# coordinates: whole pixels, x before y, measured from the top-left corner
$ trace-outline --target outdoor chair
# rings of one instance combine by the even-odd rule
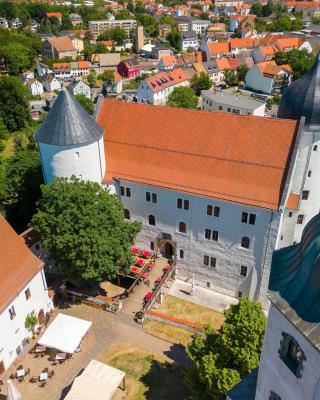
[[[22,376],[18,378],[18,382],[20,383],[24,381],[24,376]]]
[[[9,377],[11,380],[14,379],[15,379],[16,375],[12,373],[11,373]]]
[[[26,376],[30,374],[30,368],[27,368],[26,372],[25,370],[25,374]]]
[[[45,387],[46,383],[46,381],[43,381],[39,382],[39,387]]]
[[[49,369],[47,367],[41,372],[48,373]]]
[[[56,366],[58,363],[58,361],[57,360],[53,360],[51,363],[52,366]]]
[[[33,356],[33,358],[38,358],[39,356],[39,354],[38,353],[34,353]]]
[[[23,365],[19,365],[17,368],[17,370],[19,370],[23,369]]]
[[[31,383],[37,383],[38,380],[36,376],[35,378],[34,376],[30,378],[29,381]]]

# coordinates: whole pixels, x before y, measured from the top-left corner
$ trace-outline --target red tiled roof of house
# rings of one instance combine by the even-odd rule
[[[287,199],[287,201],[285,207],[285,208],[290,209],[298,210],[299,209],[299,205],[300,197],[298,194],[290,194]]]
[[[231,67],[228,58],[218,58],[214,60],[216,65],[218,69],[218,70],[222,71],[226,69],[231,69]]]
[[[161,57],[162,62],[165,67],[168,67],[176,65],[177,61],[176,63],[176,57],[172,55],[166,55]]]
[[[234,39],[231,39],[230,41],[230,45],[231,49],[242,48],[253,48],[258,42],[257,40],[248,38],[238,38]]]
[[[24,239],[17,234],[3,216],[0,215],[0,274],[1,278],[0,283],[0,311],[6,308],[19,294],[40,270],[43,266],[43,262],[32,253],[24,242]]]
[[[87,61],[78,61],[78,68],[81,69],[88,69],[90,67],[90,63]]]
[[[314,8],[318,7],[319,2],[305,1],[285,1],[285,6],[290,7],[295,7],[295,6],[303,8]]]
[[[264,55],[267,56],[272,56],[276,54],[278,50],[277,49],[275,46],[271,45],[267,45],[265,46],[261,46],[261,50]]]
[[[297,121],[280,119],[233,115],[225,113],[190,110],[123,102],[104,99],[98,117],[98,122],[106,131],[104,138],[106,157],[106,172],[104,183],[117,178],[152,186],[270,209],[278,209],[285,180],[291,149],[297,128]]]
[[[275,61],[265,61],[256,64],[264,76],[273,76],[277,75],[280,71],[284,69],[288,71],[288,72],[292,72],[292,70],[290,66],[286,64],[287,65],[277,65]]]
[[[155,93],[173,85],[180,83],[187,80],[185,75],[182,70],[183,69],[178,68],[174,70],[169,72],[161,72],[153,76],[146,78],[146,82],[148,85],[151,91]]]
[[[122,76],[116,71],[114,71],[114,77],[116,82],[120,82],[122,80]]]
[[[279,38],[276,42],[275,44],[281,51],[286,49],[289,48],[298,48],[303,44],[305,40],[303,38],[299,37],[288,37],[284,38]]]
[[[51,17],[62,18],[62,13],[60,12],[46,12],[46,16],[49,18]]]
[[[63,70],[70,70],[71,68],[71,64],[69,63],[53,63],[53,69],[54,71]]]
[[[208,42],[208,44],[209,50],[211,55],[225,54],[230,53],[230,46],[229,42]]]
[[[58,37],[48,38],[47,41],[55,48],[57,52],[64,52],[71,51],[75,51],[75,49],[70,38],[68,36],[64,36],[62,37]]]

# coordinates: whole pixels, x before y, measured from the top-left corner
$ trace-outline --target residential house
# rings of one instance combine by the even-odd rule
[[[277,47],[274,45],[264,45],[256,47],[255,47],[252,52],[252,56],[256,64],[264,61],[268,61],[272,60],[275,55],[278,51]]]
[[[68,36],[72,42],[73,46],[77,52],[78,53],[82,53],[84,49],[84,43],[82,39],[78,37],[79,36],[73,33],[69,33],[68,31],[64,32],[61,32],[61,36]]]
[[[42,77],[52,72],[52,71],[48,66],[44,64],[39,62],[40,61],[36,61],[36,66],[37,72],[40,77]]]
[[[53,69],[52,74],[53,74],[55,78],[66,79],[64,78],[69,78],[72,76],[71,69],[71,63],[54,63],[53,65]]]
[[[129,36],[131,30],[136,28],[137,24],[136,20],[132,19],[127,19],[125,20],[107,20],[89,21],[88,23],[90,32],[95,40],[96,40],[100,33],[104,32],[106,30],[116,28],[120,28],[126,31]]]
[[[2,17],[0,19],[0,28],[6,29],[9,28],[9,24],[7,19]]]
[[[68,87],[69,92],[73,94],[73,96],[79,95],[83,95],[87,97],[89,99],[91,99],[91,91],[90,86],[87,85],[87,84],[80,80],[74,80]]]
[[[162,56],[169,55],[171,55],[171,51],[167,46],[163,45],[159,44],[161,45],[159,45],[152,47],[151,57],[159,60]]]
[[[27,85],[28,89],[33,96],[35,96],[43,94],[44,90],[43,88],[43,84],[37,80],[35,79],[31,79],[27,81]]]
[[[230,49],[232,54],[236,55],[240,53],[241,52],[247,52],[251,53],[253,49],[258,43],[257,39],[253,39],[247,38],[248,39],[241,38],[237,38],[235,39],[231,39],[230,42]]]
[[[73,45],[73,44],[70,38],[66,36],[61,37],[55,37],[46,39],[42,47],[42,55],[48,57],[55,59],[63,59],[68,57],[74,60],[77,58],[77,52]]]
[[[24,83],[26,83],[30,80],[35,78],[35,75],[33,71],[27,70],[25,71],[23,71],[20,75],[20,77]]]
[[[224,75],[223,70],[219,70],[217,66],[215,61],[211,60],[212,61],[207,61],[203,63],[204,67],[205,68],[207,73],[214,85],[218,85],[224,82]]]
[[[205,90],[201,92],[201,108],[202,110],[218,112],[224,112],[236,114],[241,115],[252,115],[259,116],[263,117],[265,113],[265,107],[266,103],[262,101],[254,99],[250,97],[225,91],[217,90],[211,91]]]
[[[119,53],[107,53],[103,54],[92,54],[91,59],[91,69],[93,69],[99,74],[103,73],[106,70],[113,70],[117,69],[118,66],[121,61],[121,58]]]
[[[27,27],[33,32],[37,32],[37,31],[39,27],[39,25],[37,21],[35,20],[30,20],[30,22],[29,22]]]
[[[27,347],[32,335],[31,331],[25,327],[25,321],[27,316],[33,314],[37,316],[40,322],[44,322],[46,313],[50,311],[52,307],[52,303],[48,295],[46,280],[43,269],[43,262],[30,251],[20,236],[16,233],[3,216],[0,215],[0,272],[1,276],[0,285],[0,324],[1,328],[0,343],[0,374],[8,369],[17,356],[21,355],[22,351]]]
[[[159,25],[159,37],[161,38],[165,38],[169,32],[171,32],[172,27],[171,26],[171,25],[170,25],[163,24]]]
[[[172,71],[168,72],[160,72],[153,76],[149,77],[142,81],[139,87],[137,92],[137,96],[138,102],[159,105],[166,103],[171,92],[177,87],[184,86],[188,86],[189,83],[182,69],[178,68]]]
[[[254,65],[247,73],[245,87],[250,90],[261,93],[268,94],[282,93],[284,89],[290,85],[292,77],[292,68],[288,65],[277,65],[275,61],[265,61]]]
[[[51,74],[49,74],[45,76],[43,82],[44,89],[48,92],[58,91],[61,90],[61,84],[59,80],[53,75]]]
[[[157,65],[157,69],[161,71],[168,71],[173,69],[177,63],[176,58],[176,57],[172,55],[168,55],[166,56],[162,56],[158,62]]]
[[[199,47],[199,41],[197,35],[194,31],[183,31],[182,33],[181,31],[182,43],[182,51],[187,51],[188,49],[197,50]]]
[[[29,101],[30,114],[32,119],[35,120],[39,120],[40,116],[46,111],[47,111],[46,106],[46,100],[44,99],[40,99],[42,100],[33,100]]]
[[[106,81],[104,84],[105,91],[108,93],[112,93],[112,94],[116,93],[117,94],[121,93],[123,89],[123,85],[122,82],[123,80],[121,75],[116,71],[114,71],[114,83],[111,85],[106,84]]]
[[[90,67],[90,63],[87,61],[77,61],[79,62],[61,63],[54,63],[53,66],[53,74],[54,74],[56,78],[66,78],[83,76],[87,76],[89,73]]]
[[[279,49],[277,50],[287,52],[294,49],[296,49],[300,50],[305,49],[311,53],[312,51],[312,47],[308,40],[304,38],[300,37],[284,37],[282,38],[278,38],[275,43],[275,46]]]
[[[189,29],[187,30],[193,31],[198,35],[203,35],[206,31],[207,29],[211,24],[212,23],[208,20],[196,19],[192,19],[189,23]]]
[[[229,42],[207,42],[205,45],[204,50],[206,54],[206,57],[208,61],[215,58],[219,58],[229,56],[231,56],[230,46]]]
[[[60,12],[46,12],[46,17],[49,18],[57,18],[60,23],[62,22],[62,13]]]
[[[117,70],[122,77],[130,78],[134,78],[135,77],[140,76],[141,71],[139,63],[136,59],[132,58],[130,59],[122,60],[117,66]]]
[[[178,31],[182,32],[184,31],[188,31],[190,26],[190,24],[191,20],[193,19],[187,16],[178,16],[180,17],[176,17],[175,20],[177,27]]]
[[[78,26],[76,25],[82,24],[82,18],[79,14],[75,13],[71,13],[69,16],[70,19],[73,26]]]
[[[10,26],[14,29],[18,29],[22,27],[22,23],[19,18],[15,18],[10,21]]]

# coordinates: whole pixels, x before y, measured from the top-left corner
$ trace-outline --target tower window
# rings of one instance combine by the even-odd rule
[[[80,158],[80,153],[79,152],[75,152],[75,158],[78,159]]]
[[[153,250],[154,250],[154,243],[152,240],[150,243],[150,249]]]
[[[296,340],[289,334],[285,332],[282,332],[282,339],[280,343],[280,347],[278,351],[280,358],[291,371],[297,378],[301,378],[302,374],[303,366],[303,362],[307,359],[303,351]]]
[[[307,176],[310,177],[312,176],[312,172],[313,171],[309,170]]]
[[[178,198],[177,201],[177,208],[187,210],[189,210],[189,200],[184,200],[180,198]]]
[[[131,197],[131,189],[130,188],[126,188],[126,195],[127,197]]]
[[[293,214],[291,213],[293,212],[289,212],[288,215],[290,218],[291,218]]]
[[[214,268],[216,267],[216,258],[214,257],[210,257],[210,266]]]
[[[304,215],[300,214],[299,216],[298,214],[297,220],[297,224],[303,224],[304,219]]]
[[[157,194],[153,193],[152,194],[152,201],[153,203],[157,203]]]
[[[122,186],[120,186],[120,194],[121,196],[125,196],[125,188]]]
[[[149,225],[151,225],[155,226],[156,224],[155,216],[153,215],[149,215],[148,219]]]
[[[302,200],[307,200],[309,196],[309,191],[304,190],[303,192],[302,190]]]
[[[186,233],[186,223],[184,222],[179,222],[179,232],[184,233]]]
[[[181,249],[179,253],[180,259],[184,259],[184,250]]]
[[[151,193],[150,192],[146,192],[146,201],[149,202],[151,201]]]
[[[243,265],[241,265],[240,270],[240,275],[246,277],[247,275],[248,267]]]
[[[318,145],[314,145],[313,150],[313,151],[317,151],[318,149]]]
[[[238,292],[238,297],[239,299],[243,297],[243,292],[241,291]]]
[[[250,245],[250,239],[247,237],[242,237],[241,242],[241,247],[248,249],[249,249]]]
[[[205,255],[204,254],[203,263],[204,265],[208,266],[209,264],[209,256]]]

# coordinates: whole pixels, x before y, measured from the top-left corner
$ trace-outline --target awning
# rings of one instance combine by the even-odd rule
[[[52,348],[54,348],[62,352],[69,353],[74,353],[83,338],[91,326],[92,322],[84,320],[74,317],[59,313],[57,316],[49,326],[42,337],[39,340],[37,344]]]
[[[98,400],[96,399],[104,400],[111,400],[125,376],[125,372],[105,364],[93,359],[90,362],[81,375],[74,379],[71,389],[65,398],[65,400]]]

